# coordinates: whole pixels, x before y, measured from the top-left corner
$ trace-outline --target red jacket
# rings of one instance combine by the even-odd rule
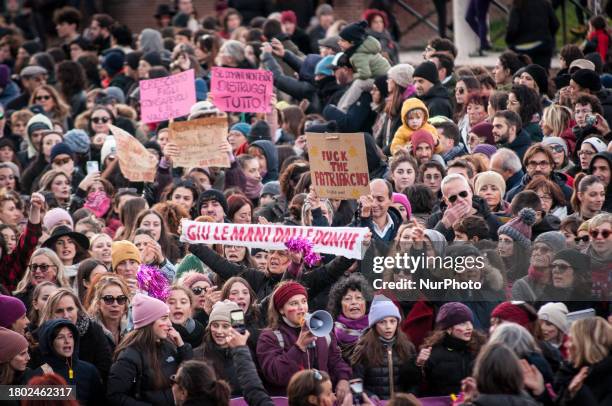
[[[587,39],[590,41],[597,40],[597,46],[596,50],[600,55],[603,62],[605,65],[610,38],[605,30],[597,30],[588,35]]]
[[[21,236],[15,249],[11,254],[3,253],[0,262],[0,283],[10,292],[14,291],[16,286],[23,276],[28,265],[30,257],[37,245],[42,232],[41,224],[33,224],[28,222],[24,232]]]

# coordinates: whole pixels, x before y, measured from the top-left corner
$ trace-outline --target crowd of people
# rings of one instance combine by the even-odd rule
[[[159,6],[150,27],[136,33],[107,14],[84,15],[70,5],[54,9],[52,22],[32,19],[30,2],[7,1],[0,36],[0,385],[75,385],[77,398],[54,404],[171,405],[228,405],[231,398],[242,398],[250,405],[274,405],[273,396],[287,397],[289,405],[420,405],[423,397],[441,397],[456,405],[612,405],[612,188],[612,67],[606,46],[610,40],[605,16],[593,16],[588,23],[589,48],[566,44],[560,51],[561,70],[549,70],[550,55],[534,59],[514,44],[500,55],[495,67],[455,64],[457,49],[453,41],[438,37],[429,40],[418,64],[400,63],[395,18],[383,4],[366,10],[361,21],[341,21],[330,4],[319,5],[311,21],[288,8],[276,9],[265,1],[227,1],[214,16],[199,16],[190,0]],[[220,153],[229,155],[230,168],[173,166],[182,151],[172,140],[168,122],[146,123],[141,120],[139,82],[194,69],[197,102],[177,122],[209,117],[225,117],[229,129]],[[198,222],[368,228],[361,261],[325,253],[313,261],[294,249],[247,248],[239,245],[190,243],[180,238],[184,218]],[[370,193],[348,201],[320,197],[311,174],[308,140],[326,133],[363,133]],[[209,92],[213,67],[269,70],[274,75],[271,113],[223,112]],[[154,182],[130,182],[121,166],[111,124],[134,136],[158,160]],[[410,270],[391,267],[382,271],[383,289],[373,286],[371,257],[405,254],[426,258],[484,258],[484,267],[469,266],[463,271],[442,264]],[[392,289],[425,279],[477,284],[479,289]],[[328,334],[316,334],[304,321],[315,310],[326,310],[334,320]],[[515,38],[528,32],[520,28],[526,2],[515,2],[509,35]],[[163,289],[151,288],[153,276]]]

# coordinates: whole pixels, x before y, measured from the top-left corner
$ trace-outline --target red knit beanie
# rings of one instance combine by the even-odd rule
[[[299,283],[295,282],[288,282],[277,288],[273,295],[274,308],[278,311],[290,300],[293,296],[302,294],[308,298],[307,292],[303,285]]]
[[[421,143],[425,143],[429,145],[433,152],[435,144],[432,134],[428,130],[421,129],[414,132],[411,137],[412,143],[412,150],[414,154],[417,148]]]
[[[529,314],[524,308],[518,305],[511,302],[504,302],[495,307],[491,314],[491,317],[495,317],[508,322],[513,322],[518,324],[528,329],[531,321]]]

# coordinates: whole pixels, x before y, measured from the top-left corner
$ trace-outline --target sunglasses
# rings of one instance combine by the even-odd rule
[[[47,273],[47,272],[50,268],[54,267],[54,265],[42,264],[31,264],[29,267],[30,269],[33,273],[39,270],[43,273]]]
[[[556,144],[552,145],[550,145],[551,150],[556,153],[560,153],[565,151],[564,150],[563,146]]]
[[[202,293],[206,291],[206,288],[200,287],[194,287],[192,288],[191,289],[192,293],[197,296],[201,295]]]
[[[457,201],[458,197],[465,198],[467,198],[468,194],[468,191],[462,191],[458,193],[459,194],[449,196],[448,199],[451,204],[453,204]]]
[[[110,120],[110,118],[108,117],[93,117],[92,120],[93,123],[98,124],[103,123],[105,124],[109,122]]]
[[[51,96],[47,95],[43,95],[41,96],[37,96],[35,97],[35,101],[47,101],[51,99]]]
[[[569,265],[565,264],[552,264],[552,271],[555,272],[565,273],[567,271],[573,268]]]
[[[127,301],[128,300],[127,296],[123,295],[122,295],[115,297],[111,295],[106,295],[101,298],[107,306],[108,305],[112,305],[115,301],[119,305],[124,305]]]
[[[600,233],[602,237],[602,238],[607,239],[610,235],[612,232],[611,230],[604,230],[600,231],[596,230],[592,230],[589,234],[590,234],[591,238],[595,239],[599,237]]]
[[[53,164],[60,166],[64,165],[70,162],[71,160],[71,158],[63,158],[61,159],[57,159],[53,161]]]
[[[461,88],[457,88],[456,91],[457,94],[463,94],[465,93],[465,89]]]
[[[585,235],[581,237],[574,237],[574,242],[577,244],[581,242],[585,243],[589,241],[589,236],[587,235]]]

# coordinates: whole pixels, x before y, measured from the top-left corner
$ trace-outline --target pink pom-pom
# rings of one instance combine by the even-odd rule
[[[140,289],[147,292],[148,296],[164,301],[169,297],[169,282],[163,273],[156,267],[151,265],[141,264],[137,276],[137,281]]]
[[[291,238],[284,244],[290,252],[302,253],[305,262],[307,266],[312,266],[319,262],[321,258],[317,253],[313,252],[313,244],[309,240],[301,238]]]

